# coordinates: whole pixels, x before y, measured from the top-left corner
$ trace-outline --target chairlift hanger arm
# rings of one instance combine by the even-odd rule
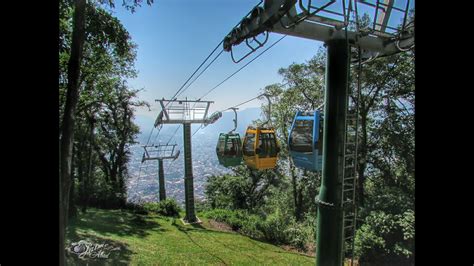
[[[229,108],[232,109],[234,113],[235,117],[233,120],[234,124],[234,128],[228,133],[230,133],[234,132],[237,128],[237,111],[235,111],[239,109],[235,107],[234,107]]]
[[[267,122],[266,120],[262,125],[263,126],[267,124],[271,124],[271,107],[272,101],[271,103],[270,95],[269,95],[266,93],[265,93],[260,96],[265,96],[267,99],[269,104],[268,106],[269,110],[268,108],[267,118]]]
[[[227,34],[223,40],[223,47],[224,51],[230,51],[233,62],[238,63],[261,47],[267,42],[269,33],[268,31],[273,25],[279,21],[281,17],[288,13],[290,9],[294,8],[297,0],[266,0],[261,8],[260,4],[264,1],[261,1]],[[235,60],[233,54],[232,47],[243,42],[244,40],[250,49],[250,51],[238,60]],[[249,45],[248,40],[250,37],[259,45],[255,48]],[[257,40],[255,37],[261,34],[265,34],[265,39],[263,43]]]
[[[239,63],[260,48],[264,46],[267,42],[269,38],[269,32],[263,32],[264,35],[265,33],[265,39],[263,42],[259,42],[255,37],[250,37],[259,45],[255,48],[253,47],[248,43],[248,39],[250,38],[245,39],[246,44],[251,50],[246,54],[239,59],[237,60],[235,60],[232,47],[230,49],[231,54],[231,58],[234,63]]]

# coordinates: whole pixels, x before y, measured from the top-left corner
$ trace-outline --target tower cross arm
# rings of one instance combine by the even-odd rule
[[[281,24],[275,24],[272,30],[273,32],[298,37],[325,42],[326,42],[332,39],[341,38],[345,38],[345,30],[337,30],[332,26],[309,22],[310,21],[303,21],[292,28],[288,29],[281,26]],[[414,35],[406,37],[398,43],[398,48],[396,41],[392,41],[389,39],[371,35],[360,36],[355,32],[351,31],[347,31],[347,36],[349,43],[353,46],[358,46],[362,49],[380,53],[381,54],[387,55],[400,52],[399,47],[410,47],[414,42]],[[290,23],[287,17],[282,17],[282,24],[286,24]]]

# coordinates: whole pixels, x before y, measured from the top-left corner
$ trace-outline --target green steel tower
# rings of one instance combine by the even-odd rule
[[[163,100],[155,100],[160,102],[162,109],[155,122],[155,127],[164,124],[182,124],[183,128],[184,148],[184,163],[185,169],[184,179],[185,201],[185,216],[183,222],[186,223],[197,223],[201,221],[195,215],[194,194],[192,158],[192,145],[191,124],[195,123],[208,125],[216,121],[220,117],[212,115],[213,116],[208,117],[208,112],[211,101],[174,100]]]
[[[164,173],[163,160],[171,159],[176,160],[179,156],[180,151],[176,149],[177,144],[161,144],[157,145],[143,146],[144,152],[142,159],[142,163],[148,160],[158,160],[158,167],[159,189],[159,200],[161,201],[166,200],[165,178]]]

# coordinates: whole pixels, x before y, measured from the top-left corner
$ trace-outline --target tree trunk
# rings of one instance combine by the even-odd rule
[[[61,131],[60,156],[60,191],[60,215],[63,219],[60,218],[60,266],[65,264],[64,236],[67,224],[67,219],[69,199],[69,191],[71,183],[72,145],[73,147],[75,113],[79,96],[79,83],[80,67],[85,37],[85,14],[86,0],[76,0],[73,22],[73,28],[71,50],[68,66],[68,77],[67,92]]]
[[[76,217],[77,213],[77,208],[76,208],[74,199],[75,195],[75,184],[74,179],[78,177],[75,174],[76,165],[78,166],[77,167],[81,168],[81,163],[79,162],[78,164],[78,160],[80,160],[80,154],[78,154],[78,150],[77,145],[73,145],[72,161],[71,172],[71,182],[69,200],[69,204],[68,209],[69,207],[68,214],[68,219],[75,217]]]
[[[300,186],[297,192],[297,204],[298,216],[296,217],[297,221],[301,221],[303,217],[302,218],[303,210],[303,190],[304,190],[303,186]]]
[[[59,168],[59,179],[58,177],[59,185],[59,226],[59,256],[59,265],[61,266],[65,265],[65,250],[64,252],[65,244],[65,227],[63,211],[62,206],[62,197],[61,176],[61,168]],[[59,149],[59,165],[61,162],[61,157],[60,140],[58,145]]]
[[[294,206],[295,210],[294,208],[295,219],[298,221],[300,220],[301,216],[301,210],[299,202],[298,204],[297,189],[297,177],[295,171],[295,167],[291,160],[291,158],[289,158],[290,170],[290,172],[292,180],[293,192]]]
[[[291,160],[290,158],[290,167],[291,179],[293,187],[293,199],[295,206],[295,217],[296,221],[300,221],[301,219],[301,204],[302,203],[298,202],[298,183],[297,176],[295,172],[295,166]]]
[[[93,159],[92,161],[92,156],[93,144],[92,146],[94,135],[94,120],[95,119],[91,118],[89,119],[90,125],[90,131],[88,153],[88,157],[87,174],[84,178],[83,183],[83,187],[84,191],[83,196],[84,194],[84,201],[82,209],[82,212],[85,213],[87,209],[87,207],[89,203],[89,192],[90,194],[89,188],[89,184],[91,179],[92,173],[92,165]]]
[[[117,174],[117,169],[114,162],[112,162],[112,165],[110,170],[110,174],[109,179],[110,177],[110,184],[114,190],[114,192],[117,192],[118,182],[117,178],[118,172]]]
[[[301,216],[301,203],[298,202],[297,181],[297,176],[295,172],[295,166],[290,155],[288,155],[288,160],[292,182],[293,190],[294,210],[295,219],[300,222]],[[288,132],[287,127],[283,128],[283,135],[285,140],[287,140],[289,136],[286,132]]]
[[[96,152],[101,163],[101,167],[103,171],[106,183],[109,184],[110,182],[111,171],[110,167],[109,162],[106,158],[104,152],[103,154],[99,145],[98,146],[94,139],[91,140],[93,141],[92,143],[93,147]]]
[[[365,202],[364,195],[364,185],[366,177],[365,175],[367,156],[367,111],[361,113],[361,119],[360,123],[362,132],[360,142],[358,156],[359,158],[357,170],[358,174],[358,198],[359,206],[363,207]]]
[[[76,163],[77,165],[78,173],[77,177],[79,185],[78,189],[78,201],[75,203],[78,205],[82,205],[84,201],[84,194],[85,190],[84,189],[85,171],[84,169],[85,165],[84,152],[83,152],[85,148],[85,142],[83,138],[82,138],[78,141],[81,143],[79,149],[77,149],[77,158],[78,158]]]

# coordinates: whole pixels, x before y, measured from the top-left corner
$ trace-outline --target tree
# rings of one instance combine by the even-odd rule
[[[305,63],[301,64],[292,63],[288,68],[281,68],[278,72],[283,78],[283,84],[275,84],[267,86],[263,91],[272,97],[274,103],[272,106],[272,123],[277,130],[281,147],[281,151],[279,155],[280,159],[287,162],[287,169],[289,170],[293,192],[294,215],[298,222],[303,218],[303,213],[311,208],[311,204],[305,204],[303,193],[309,193],[309,197],[315,197],[316,190],[304,190],[309,187],[314,188],[315,181],[320,179],[320,173],[310,173],[306,171],[301,175],[302,170],[297,169],[288,153],[287,141],[290,128],[295,115],[298,110],[313,110],[322,105],[324,98],[323,94],[324,82],[324,57],[321,49],[317,56]],[[269,108],[264,105],[264,109]],[[303,205],[307,205],[306,209]]]
[[[385,58],[381,58],[364,67],[365,97],[361,98],[361,104],[365,108],[361,118],[365,120],[364,139],[366,150],[364,151],[365,159],[362,166],[364,171],[361,195],[365,198],[364,203],[359,214],[364,221],[357,234],[356,241],[356,251],[362,261],[378,264],[397,263],[402,263],[406,265],[414,263],[414,206],[415,170],[414,149],[415,145],[414,136],[414,108],[415,102],[414,89],[414,55],[412,51]]]
[[[67,15],[73,12],[72,29],[69,56],[60,56],[60,63],[67,59],[67,75],[59,73],[60,83],[67,77],[66,92],[62,95],[64,98],[64,107],[60,113],[62,116],[59,133],[60,133],[60,197],[60,265],[64,265],[64,241],[65,229],[67,225],[67,218],[70,194],[72,163],[72,155],[74,139],[75,117],[80,91],[80,85],[81,65],[83,52],[83,48],[86,36],[86,21],[88,17],[86,14],[86,7],[87,5],[85,0],[75,0],[73,9],[71,1],[60,1],[60,15]],[[68,42],[68,34],[64,32],[60,32],[60,53],[67,50]],[[130,1],[124,0],[122,4],[128,8],[133,12],[135,7],[141,4],[140,0]],[[60,20],[60,26],[66,26],[68,20],[63,16]],[[114,1],[106,1],[109,6],[114,7]],[[94,7],[98,4],[93,2],[88,5]],[[98,5],[106,2],[104,1],[99,1]],[[153,0],[148,0],[147,3],[151,4]]]
[[[269,170],[259,171],[255,171],[247,167],[242,166],[234,168],[235,174],[231,175],[216,176],[212,176],[208,179],[205,191],[206,197],[211,208],[227,208],[235,210],[238,209],[247,210],[251,212],[255,212],[264,205],[272,187],[279,186],[281,177],[276,175],[273,171]]]
[[[358,196],[360,205],[364,206],[364,188],[369,160],[376,160],[378,159],[370,155],[370,151],[374,149],[380,143],[376,138],[376,132],[387,129],[380,127],[380,122],[383,117],[381,111],[386,103],[390,103],[391,112],[395,111],[395,107],[401,105],[410,104],[410,100],[414,103],[414,67],[413,55],[409,53],[404,53],[378,59],[368,63],[364,66],[362,74],[360,78],[361,86],[361,97],[359,100],[359,105],[360,143],[358,153],[358,165],[359,187]],[[357,80],[354,78],[351,84],[354,88],[357,86]],[[404,144],[397,147],[405,150],[413,148],[410,146],[400,147]],[[357,69],[353,68],[351,77],[356,77],[356,73]],[[412,97],[413,100],[407,99]]]
[[[105,178],[112,187],[114,192],[120,195],[117,197],[119,206],[124,206],[126,193],[125,180],[127,176],[127,172],[126,163],[129,159],[130,154],[127,147],[134,142],[134,138],[139,132],[139,128],[132,123],[133,109],[135,107],[144,105],[143,101],[135,101],[131,100],[136,96],[137,91],[130,91],[122,84],[115,84],[109,100],[105,102],[101,112],[97,113],[97,133],[92,143],[94,150],[98,155]]]
[[[359,104],[359,119],[360,133],[358,161],[359,188],[357,195],[360,205],[359,216],[363,221],[356,239],[357,253],[363,261],[379,263],[401,261],[412,262],[414,242],[412,228],[414,220],[410,216],[414,211],[414,52],[407,52],[377,59],[364,64],[360,75],[361,96],[358,100],[353,93],[350,97]],[[299,170],[294,168],[285,148],[288,137],[288,130],[295,112],[302,109],[311,110],[322,104],[323,98],[322,92],[325,63],[325,54],[321,49],[314,58],[303,64],[293,64],[279,71],[283,76],[283,84],[274,84],[266,87],[265,91],[273,96],[272,120],[278,131],[282,149],[279,161],[287,161],[291,179],[296,218],[302,214],[302,202],[313,202],[314,197],[304,193],[298,188],[307,187],[307,182],[314,179],[308,171],[298,175]],[[354,92],[357,87],[358,68],[353,66],[351,70],[350,86]],[[374,252],[369,252],[371,245],[375,247],[381,238],[385,247],[378,256],[374,256]],[[396,220],[395,224],[387,226],[381,216]]]
[[[60,265],[64,265],[64,233],[67,222],[68,207],[69,201],[69,192],[71,181],[71,173],[72,153],[74,134],[74,115],[77,104],[79,92],[79,83],[80,65],[82,58],[82,48],[85,36],[85,12],[86,0],[76,0],[75,5],[72,40],[71,47],[71,55],[69,58],[68,68],[66,101],[64,110],[61,134],[60,149],[60,223]]]

